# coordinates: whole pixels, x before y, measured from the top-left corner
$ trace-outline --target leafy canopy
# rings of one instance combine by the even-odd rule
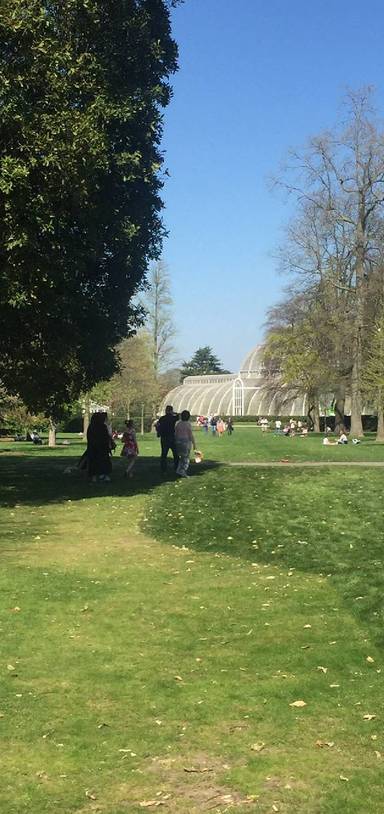
[[[1,336],[0,375],[9,393],[19,393],[29,408],[58,414],[63,403],[68,402],[99,380],[108,378],[117,369],[116,345],[136,327],[139,312],[130,303],[144,276],[149,259],[159,256],[163,232],[160,193],[162,185],[160,140],[162,131],[161,107],[170,101],[169,75],[176,69],[177,49],[170,32],[169,5],[165,0],[65,0],[8,0],[0,12],[0,81],[2,90],[0,112],[0,309]]]

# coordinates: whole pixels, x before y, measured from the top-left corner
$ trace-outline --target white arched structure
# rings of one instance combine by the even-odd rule
[[[183,383],[168,393],[162,405],[172,404],[177,413],[186,408],[193,415],[203,415],[240,416],[244,415],[261,416],[283,415],[302,416],[306,415],[306,400],[304,394],[300,395],[291,391],[279,381],[278,373],[271,374],[265,370],[263,359],[263,345],[256,345],[243,361],[238,374],[223,374],[186,377]]]

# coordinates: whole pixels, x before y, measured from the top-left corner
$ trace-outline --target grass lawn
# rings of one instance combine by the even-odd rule
[[[90,485],[77,473],[66,475],[63,470],[82,452],[80,443],[54,450],[15,444],[0,446],[1,509],[1,693],[2,775],[0,807],[1,814],[129,814],[158,808],[166,814],[199,814],[204,811],[273,814],[381,814],[384,752],[383,715],[383,542],[382,470],[373,468],[271,469],[196,467],[189,481],[162,480],[157,468],[158,441],[145,436],[135,479],[122,479],[122,461],[115,460],[113,483]],[[382,446],[366,441],[357,448],[322,449],[319,439],[283,439],[241,427],[231,438],[200,440],[207,458],[242,460],[248,447],[254,460],[277,460],[288,446],[291,455],[356,454],[363,460],[382,460]]]
[[[377,461],[384,462],[384,444],[376,443],[374,434],[369,434],[356,446],[352,444],[328,447],[322,445],[323,435],[313,434],[306,438],[296,436],[292,438],[276,435],[272,432],[263,433],[258,427],[248,427],[244,425],[238,425],[232,436],[212,437],[211,433],[207,434],[200,429],[194,430],[196,442],[199,448],[204,452],[205,458],[224,462],[228,461],[239,462],[258,462],[279,461],[283,458],[293,462],[316,461],[324,462],[343,461],[359,462],[364,461],[370,462]],[[141,453],[145,455],[156,455],[158,448],[158,439],[153,435],[147,434],[141,443]]]

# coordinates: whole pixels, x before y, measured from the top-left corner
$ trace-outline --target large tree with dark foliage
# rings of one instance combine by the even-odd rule
[[[208,345],[197,349],[192,358],[188,361],[183,361],[181,368],[181,378],[183,379],[187,376],[196,376],[212,374],[228,373],[229,371],[223,369],[221,363]]]
[[[43,409],[52,416],[59,415],[61,406],[117,370],[115,346],[136,327],[138,314],[131,302],[144,276],[149,259],[159,257],[163,228],[161,219],[162,109],[170,100],[169,76],[176,69],[177,49],[170,32],[169,2],[160,0],[7,0],[0,12],[0,319],[1,329],[0,378],[10,393],[19,393],[30,409]]]

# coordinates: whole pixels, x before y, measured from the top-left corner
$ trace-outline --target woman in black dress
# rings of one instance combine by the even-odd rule
[[[111,449],[110,436],[105,421],[105,415],[102,413],[94,413],[91,418],[87,433],[87,451],[88,473],[93,482],[99,480],[110,481],[110,475],[112,470],[112,466],[110,453]]]

